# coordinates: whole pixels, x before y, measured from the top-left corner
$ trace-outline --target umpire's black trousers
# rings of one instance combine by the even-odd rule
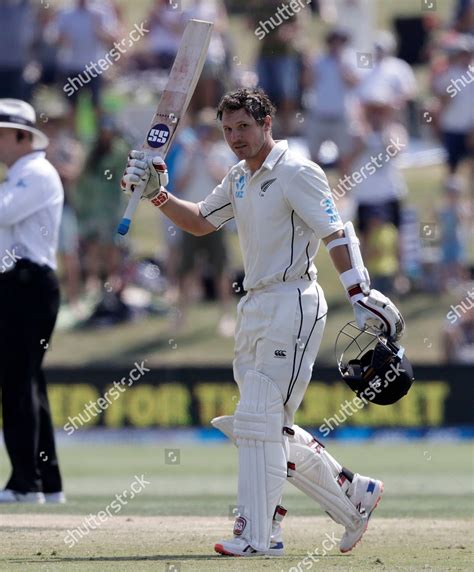
[[[45,379],[41,366],[45,352],[54,328],[59,306],[59,288],[55,272],[47,267],[38,265],[24,259],[18,262],[12,271],[0,274],[0,386],[2,390],[2,408],[4,441],[12,466],[12,474],[5,487],[20,492],[57,492],[62,490],[61,478],[56,455],[53,429],[50,412]]]

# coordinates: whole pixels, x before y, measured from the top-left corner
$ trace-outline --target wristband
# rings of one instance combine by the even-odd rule
[[[153,198],[150,202],[155,206],[159,208],[161,208],[169,199],[169,194],[166,190],[162,188],[155,198]]]

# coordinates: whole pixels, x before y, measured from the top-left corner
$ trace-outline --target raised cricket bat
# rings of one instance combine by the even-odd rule
[[[163,92],[149,130],[142,146],[143,150],[156,153],[165,158],[179,127],[180,121],[186,111],[201,73],[206,57],[212,31],[213,23],[192,19],[188,23],[185,30],[165,88]],[[126,235],[129,229],[133,215],[138,205],[144,189],[144,183],[136,186],[117,230],[120,235]]]

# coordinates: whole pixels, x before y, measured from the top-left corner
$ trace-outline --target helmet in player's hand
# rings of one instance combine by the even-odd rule
[[[348,322],[336,337],[335,350],[338,367],[344,381],[363,401],[383,405],[393,404],[407,394],[414,380],[413,370],[403,348],[383,335],[359,328],[355,322]]]

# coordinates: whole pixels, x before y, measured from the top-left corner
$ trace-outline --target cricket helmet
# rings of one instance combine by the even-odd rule
[[[336,358],[339,370],[344,381],[361,399],[380,405],[391,405],[407,394],[414,380],[413,369],[405,353],[405,349],[389,340],[382,334],[359,328],[355,322],[349,322],[340,331],[336,339],[335,348]]]

